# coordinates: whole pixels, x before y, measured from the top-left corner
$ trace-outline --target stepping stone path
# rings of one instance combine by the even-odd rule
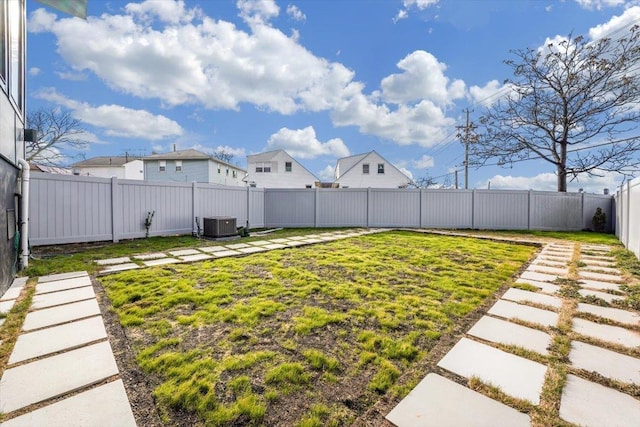
[[[98,274],[102,275],[148,267],[170,264],[202,261],[233,256],[243,256],[266,251],[326,242],[386,231],[385,229],[362,229],[360,230],[343,230],[339,231],[271,239],[247,242],[222,244],[215,246],[209,246],[160,252],[145,254],[137,254],[130,257],[124,257],[96,260],[95,263],[103,267]],[[61,275],[59,279],[55,277],[50,280],[68,279]],[[4,309],[0,301],[0,312]]]
[[[531,424],[531,416],[461,384],[475,377],[485,384],[497,387],[508,396],[529,401],[536,412],[548,367],[543,358],[550,354],[553,337],[563,332],[557,328],[561,310],[567,310],[571,317],[571,348],[566,362],[569,373],[561,395],[558,417],[567,422],[587,426],[637,426],[640,419],[640,400],[624,392],[624,387],[617,389],[609,380],[636,387],[640,386],[640,312],[606,305],[627,298],[618,284],[625,283],[607,246],[580,244],[580,253],[574,251],[574,244],[556,244],[547,244],[531,264],[515,282],[514,286],[527,284],[537,288],[537,292],[510,288],[437,364],[436,373],[429,373],[385,418],[398,427],[429,426],[515,426]],[[578,285],[577,305],[563,304],[567,298],[559,294],[567,277]],[[509,350],[515,347],[531,352],[514,354]],[[605,379],[600,384],[593,377],[593,371]],[[540,354],[532,360],[519,354]],[[577,275],[568,267],[578,262]]]
[[[61,426],[102,425],[137,426],[128,400],[108,338],[90,278],[85,271],[38,278],[30,310],[25,317],[22,331],[16,340],[5,371],[0,379],[0,410],[5,417],[1,427],[33,426],[40,425]],[[23,287],[26,282],[25,278],[16,281],[0,301],[10,297],[17,297],[15,289]]]

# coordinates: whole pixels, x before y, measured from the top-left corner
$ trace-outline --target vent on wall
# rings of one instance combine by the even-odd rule
[[[217,238],[220,237],[227,237],[232,236],[237,234],[236,222],[236,218],[228,217],[211,217],[207,218],[203,218],[204,234],[205,237]]]

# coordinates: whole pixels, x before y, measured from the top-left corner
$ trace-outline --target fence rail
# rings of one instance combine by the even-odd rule
[[[155,211],[150,235],[190,234],[195,228],[195,217],[227,216],[236,217],[239,226],[248,221],[251,227],[388,227],[486,229],[581,230],[590,227],[597,206],[607,215],[607,230],[613,230],[613,197],[578,193],[490,190],[384,189],[270,189],[227,187],[198,183],[164,183],[32,173],[30,207],[31,245],[43,245],[136,238],[145,236],[144,220],[148,212]]]
[[[626,248],[635,253],[635,255],[640,259],[640,177],[627,182],[617,190],[615,198],[616,224],[616,235]]]

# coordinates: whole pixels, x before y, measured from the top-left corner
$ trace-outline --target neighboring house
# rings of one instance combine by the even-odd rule
[[[54,166],[50,166],[32,162],[29,162],[30,170],[33,172],[38,172],[54,174],[68,175],[72,175],[72,170],[68,168]]]
[[[14,240],[19,223],[23,223],[27,228],[27,214],[21,212],[16,201],[16,190],[22,192],[27,180],[22,180],[22,174],[29,174],[29,167],[25,160],[24,130],[25,114],[24,102],[25,62],[25,34],[26,0],[0,0],[0,111],[1,115],[0,134],[0,296],[11,285],[18,260]],[[21,253],[28,261],[27,254]]]
[[[155,154],[143,158],[144,166],[144,179],[148,181],[198,182],[230,186],[246,186],[244,180],[246,171],[240,167],[227,163],[194,149],[187,149],[167,153]]]
[[[335,171],[335,182],[342,188],[405,188],[411,181],[411,179],[375,151],[371,152],[345,157],[338,160]]]
[[[102,156],[95,157],[78,162],[72,165],[74,175],[98,177],[108,178],[115,177],[119,179],[144,180],[143,164],[142,159],[128,156]]]
[[[313,188],[318,179],[310,172],[283,150],[276,150],[247,156],[248,170],[246,181],[250,186],[265,188]]]

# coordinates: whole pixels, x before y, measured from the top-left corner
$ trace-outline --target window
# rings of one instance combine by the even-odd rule
[[[180,160],[176,160],[175,163],[175,171],[178,172],[182,172],[182,161]]]
[[[228,177],[229,173],[229,169],[227,166],[226,170],[226,174]]]
[[[382,174],[386,173],[384,171],[385,168],[383,167],[385,166],[384,163],[379,163],[378,166],[378,174]]]
[[[271,171],[271,167],[269,166],[264,166],[264,172],[266,173],[270,173]]]
[[[166,170],[166,161],[162,160],[160,160],[159,163],[159,172],[165,172]]]
[[[221,167],[219,163],[217,166],[217,173],[220,174],[221,172]]]
[[[23,13],[25,5],[23,1],[8,1],[7,17],[9,22],[8,31],[8,53],[9,65],[8,69],[9,87],[9,93],[21,111],[23,106],[23,89],[24,45],[21,13]],[[4,53],[2,59],[4,62]],[[4,40],[3,42],[3,50],[4,48]]]
[[[365,174],[369,174],[369,164],[363,164],[362,167],[362,173]]]
[[[288,172],[292,172],[292,162],[285,162],[285,171]]]
[[[237,172],[238,171],[234,170],[232,172],[232,177],[235,178],[237,177]]]
[[[305,188],[310,189],[313,187],[310,185],[306,185]]]
[[[256,173],[262,173],[263,171],[263,167],[261,166],[256,166]]]

